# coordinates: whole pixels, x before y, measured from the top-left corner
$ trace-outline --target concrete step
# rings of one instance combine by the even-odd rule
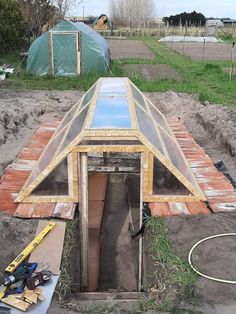
[[[144,292],[125,292],[113,291],[111,292],[91,292],[77,293],[75,298],[78,300],[139,300],[148,295]]]

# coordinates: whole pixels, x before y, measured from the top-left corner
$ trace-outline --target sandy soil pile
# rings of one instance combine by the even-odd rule
[[[0,90],[0,152],[1,150],[0,159],[0,175],[2,175],[4,169],[16,156],[30,139],[40,124],[44,121],[50,121],[57,117],[63,117],[68,110],[81,97],[82,92],[78,91],[60,92],[55,91],[51,92],[47,91],[18,91]]]
[[[232,176],[236,177],[236,132],[235,134],[236,126],[236,108],[231,108],[215,105],[208,104],[205,106],[195,99],[196,97],[186,94],[169,91],[166,93],[146,93],[157,107],[166,117],[177,116],[183,120],[189,132],[192,133],[194,138],[198,143],[214,161],[223,160],[228,168]]]

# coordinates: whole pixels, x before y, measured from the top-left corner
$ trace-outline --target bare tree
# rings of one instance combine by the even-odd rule
[[[71,9],[77,5],[78,5],[84,1],[82,0],[52,0],[53,5],[54,5],[59,8],[59,12],[61,19],[64,19],[66,15],[69,11]]]
[[[25,36],[30,42],[30,38],[39,36],[42,33],[43,27],[51,22],[55,13],[55,7],[52,6],[50,0],[17,0],[18,3],[24,20],[25,26]]]
[[[110,10],[111,14],[114,24],[122,26],[137,27],[147,26],[151,20],[155,17],[155,9],[154,0],[110,0]]]

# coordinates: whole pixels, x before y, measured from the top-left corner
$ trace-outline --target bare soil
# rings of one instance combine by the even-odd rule
[[[26,91],[20,90],[14,91],[10,90],[0,89],[0,170],[0,176],[2,175],[4,169],[16,156],[30,139],[39,125],[43,122],[52,120],[59,117],[63,117],[70,107],[76,103],[83,93],[80,91],[59,92],[55,91]]]
[[[236,177],[236,132],[235,134],[236,126],[236,108],[230,108],[219,105],[206,104],[205,106],[198,102],[195,96],[170,91],[166,93],[145,93],[166,117],[176,116],[180,117],[184,122],[189,132],[192,133],[194,138],[197,142],[206,152],[212,159],[214,161],[223,160],[233,177]]]
[[[118,174],[110,174],[108,178],[108,184],[105,203],[101,234],[101,259],[100,266],[99,291],[107,291],[110,289],[114,289],[120,291],[137,291],[137,262],[129,230],[129,211],[126,180],[126,175]]]
[[[223,213],[223,214],[182,217],[173,217],[165,219],[165,221],[170,239],[175,250],[182,256],[187,259],[188,254],[191,248],[195,243],[204,238],[212,235],[224,233],[235,232],[236,226],[236,213]],[[236,262],[236,246],[235,237],[231,236],[207,241],[196,248],[193,254],[193,262],[196,268],[205,274],[222,279],[235,280],[236,276],[235,264]],[[195,295],[191,302],[187,301],[179,303],[179,307],[183,309],[197,310],[207,314],[232,314],[236,312],[236,285],[216,282],[200,277],[199,278],[194,288]]]
[[[1,130],[0,157],[1,172],[11,160],[14,160],[17,154],[29,140],[42,121],[49,121],[57,117],[62,117],[69,108],[78,100],[82,93],[78,91],[61,92],[57,91],[50,92],[46,91],[22,91],[0,90],[0,126]],[[214,160],[223,160],[229,169],[232,176],[236,178],[236,140],[235,136],[236,124],[236,109],[208,104],[204,106],[197,101],[193,96],[171,92],[165,93],[147,93],[147,95],[166,116],[178,115],[184,121],[188,129],[197,141]],[[236,213],[229,213],[206,216],[194,217],[176,217],[166,219],[167,228],[175,248],[180,254],[186,257],[191,245],[205,236],[222,232],[235,231],[236,225]],[[193,305],[187,303],[181,304],[182,307],[200,309],[206,314],[224,313],[228,314],[236,312],[235,298],[236,292],[234,286],[216,283],[200,278],[196,286],[196,297],[193,301]],[[1,273],[10,261],[34,236],[37,222],[6,217],[8,216],[0,214],[0,243],[2,250],[0,251]],[[205,246],[196,251],[197,258],[196,262],[205,271],[235,279],[235,239],[228,239],[224,242],[210,242]],[[120,193],[117,187],[117,196]]]
[[[178,73],[168,65],[164,64],[124,64],[123,68],[127,76],[131,78],[135,76],[136,77],[138,76],[139,78],[147,80],[158,80],[162,79],[177,80],[177,81],[181,80],[181,79],[180,75],[176,74]]]
[[[141,59],[153,59],[156,57],[155,56],[143,42],[138,40],[115,40],[109,39],[108,41],[107,39],[111,52],[111,59],[114,60],[126,59],[130,58]]]
[[[178,43],[172,42],[174,43],[167,42],[169,43],[165,43],[165,44],[183,55],[191,57],[191,59],[196,60],[213,60],[217,61],[223,60],[221,61],[231,60],[231,56],[232,44],[226,43],[205,43],[205,49],[204,47],[204,43]],[[236,48],[234,48],[234,55],[236,52]]]

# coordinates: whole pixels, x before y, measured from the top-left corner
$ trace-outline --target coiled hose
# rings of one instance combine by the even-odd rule
[[[218,278],[214,278],[216,277],[209,276],[201,272],[194,267],[191,260],[192,254],[196,247],[200,244],[211,239],[228,236],[236,236],[236,233],[226,233],[224,234],[219,234],[207,237],[197,242],[191,249],[188,256],[188,261],[191,267],[195,272],[201,276],[214,281],[223,283],[236,284],[236,280],[229,280]]]

